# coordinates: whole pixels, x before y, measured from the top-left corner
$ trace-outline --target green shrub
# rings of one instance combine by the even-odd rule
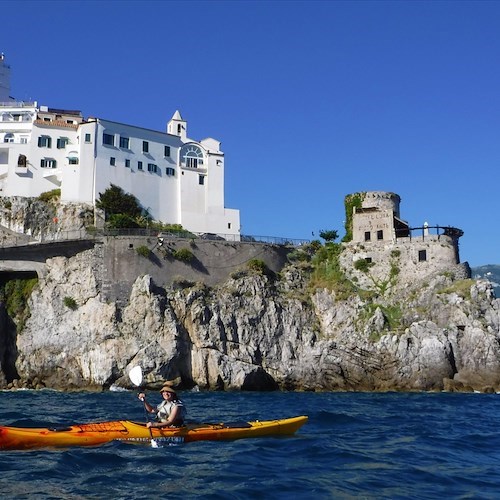
[[[354,262],[354,268],[357,270],[365,273],[368,272],[369,268],[373,266],[373,262],[369,262],[368,260],[361,258],[363,259],[359,259]]]
[[[319,236],[327,242],[331,242],[335,241],[338,237],[338,231],[336,230],[320,230],[319,235]]]
[[[76,310],[78,307],[78,306],[76,302],[72,297],[66,296],[65,296],[63,300],[64,305],[70,309],[72,310]]]
[[[136,248],[136,250],[137,254],[146,258],[150,258],[151,253],[150,249],[146,246],[144,245],[142,245]]]
[[[28,301],[33,289],[38,282],[38,278],[32,278],[30,279],[23,279],[11,280],[5,283],[1,290],[0,299],[4,301],[8,315],[17,323],[19,332],[24,324],[29,315]]]
[[[176,259],[186,263],[189,263],[193,261],[195,257],[192,251],[186,248],[182,248],[178,250],[177,250],[172,253],[172,256]]]
[[[342,248],[341,244],[331,243],[327,243],[317,251],[312,260],[312,264],[314,269],[311,277],[310,286],[312,289],[319,288],[326,288],[335,292],[339,300],[345,299],[352,295],[355,291],[353,283],[348,280],[340,267],[339,258]]]
[[[50,191],[41,193],[38,198],[40,201],[47,202],[60,198],[61,193],[61,189],[55,189]]]
[[[96,207],[105,210],[107,220],[111,214],[120,214],[128,216],[132,219],[141,216],[142,210],[136,197],[129,193],[125,193],[123,189],[115,185],[111,184],[103,193],[99,193],[99,198],[96,202]],[[129,226],[132,227],[138,227],[136,222],[136,226]]]
[[[139,228],[139,224],[135,220],[135,219],[125,214],[111,214],[107,220],[107,227],[111,229],[120,228],[124,229],[133,228]]]
[[[269,273],[269,269],[264,261],[260,259],[252,259],[248,261],[247,265],[248,269],[249,269],[260,274],[265,274]]]

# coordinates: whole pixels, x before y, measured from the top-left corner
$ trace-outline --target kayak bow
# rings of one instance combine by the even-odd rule
[[[0,426],[0,449],[6,450],[27,449],[46,447],[97,446],[114,440],[127,441],[150,441],[151,437],[157,440],[177,443],[208,440],[216,441],[268,436],[292,435],[309,419],[304,415],[292,418],[279,420],[212,424],[190,424],[177,428],[151,428],[152,434],[145,424],[129,421],[118,421],[82,424],[61,428],[24,428]]]

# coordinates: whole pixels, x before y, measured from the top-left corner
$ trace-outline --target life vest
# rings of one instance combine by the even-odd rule
[[[174,401],[164,401],[158,405],[157,410],[157,414],[156,416],[159,422],[163,422],[167,421],[171,413],[176,405],[179,409],[177,419],[171,425],[183,425],[186,414],[186,408],[181,400],[176,400]]]

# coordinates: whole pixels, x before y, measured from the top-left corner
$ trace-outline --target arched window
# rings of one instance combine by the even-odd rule
[[[6,133],[4,137],[4,143],[13,143],[14,141],[14,134],[10,133]]]
[[[184,166],[190,168],[197,168],[203,165],[204,162],[202,149],[196,145],[192,144],[184,145],[181,151],[181,161]]]

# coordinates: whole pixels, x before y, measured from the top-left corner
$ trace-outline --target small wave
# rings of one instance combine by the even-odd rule
[[[109,390],[113,392],[128,392],[129,390],[120,386],[114,385],[114,384],[110,386]]]

